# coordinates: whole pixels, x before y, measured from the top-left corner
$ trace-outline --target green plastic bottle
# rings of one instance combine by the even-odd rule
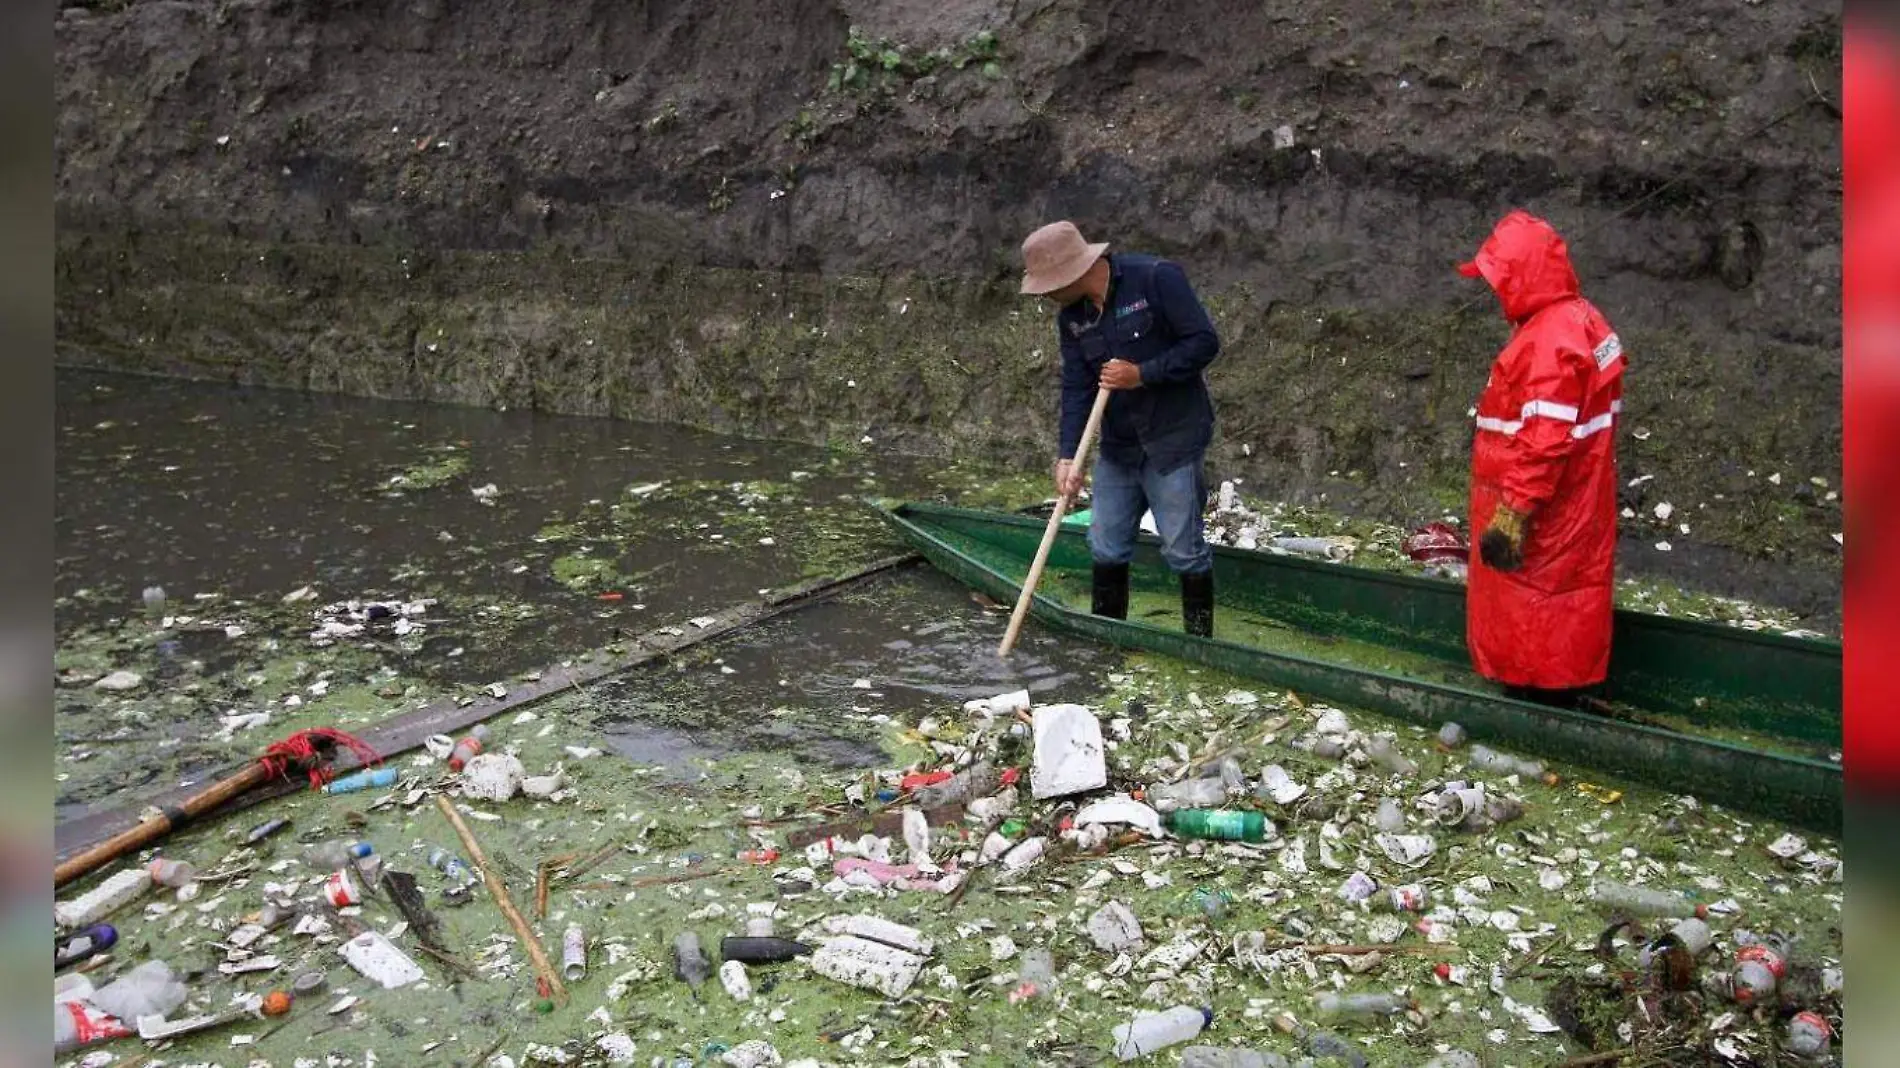
[[[1270,825],[1264,815],[1258,812],[1236,810],[1182,809],[1170,813],[1167,818],[1167,828],[1179,837],[1190,838],[1261,842],[1267,837]]]

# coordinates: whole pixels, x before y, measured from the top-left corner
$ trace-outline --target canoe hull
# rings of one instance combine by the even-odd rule
[[[1226,640],[1194,638],[1176,629],[1096,617],[1037,594],[1030,614],[1049,627],[1122,647],[1151,651],[1270,683],[1334,703],[1358,707],[1430,727],[1456,720],[1473,738],[1621,775],[1628,779],[1838,835],[1844,786],[1838,762],[1770,752],[1669,730],[1513,700],[1495,693],[1262,649]],[[1263,568],[1282,574],[1285,588],[1257,596],[1284,618],[1306,608],[1303,624],[1335,629],[1359,607],[1358,638],[1462,657],[1462,590],[1455,585],[1281,557],[1221,549],[1216,552],[1217,585],[1223,605],[1250,599],[1236,584],[1259,583]],[[1787,654],[1772,695],[1819,676],[1818,693],[1803,691],[1800,703],[1763,698],[1732,705],[1741,723],[1791,739],[1838,745],[1838,645],[1828,674],[1829,644],[1800,642],[1738,630],[1731,636],[1681,621],[1619,613],[1619,649],[1641,647],[1650,654],[1637,661],[1653,674],[1653,661],[1682,657],[1684,645],[1698,645],[1702,664],[1771,659],[1762,650]],[[887,518],[938,570],[1002,602],[1013,602],[1020,593],[1020,581],[1008,572],[1020,538],[1040,538],[1042,523],[1017,517],[927,505],[904,505],[884,510]],[[1051,553],[1051,567],[1087,568],[1087,547],[1079,532],[1063,531]],[[1152,582],[1169,580],[1157,556],[1136,566]],[[1824,710],[1830,691],[1837,701],[1831,724]],[[1654,650],[1657,635],[1673,644]]]

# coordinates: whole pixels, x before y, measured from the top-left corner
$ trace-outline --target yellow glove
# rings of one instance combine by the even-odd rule
[[[1522,547],[1527,532],[1528,514],[1515,511],[1501,501],[1480,540],[1480,557],[1483,563],[1497,570],[1506,572],[1518,570],[1523,564]]]

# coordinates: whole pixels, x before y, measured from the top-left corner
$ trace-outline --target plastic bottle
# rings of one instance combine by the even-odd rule
[[[1404,832],[1406,825],[1406,820],[1402,809],[1394,799],[1388,797],[1381,800],[1376,815],[1376,824],[1382,832],[1395,834]]]
[[[1707,923],[1703,919],[1691,918],[1680,921],[1669,931],[1649,943],[1639,954],[1638,963],[1640,968],[1647,970],[1656,958],[1669,948],[1676,945],[1682,946],[1692,960],[1707,952],[1712,944],[1713,934]]]
[[[1023,951],[1018,967],[1018,983],[1007,998],[1013,1004],[1046,996],[1052,992],[1055,980],[1055,970],[1052,952],[1045,947],[1033,947]]]
[[[1706,906],[1692,902],[1684,896],[1676,893],[1604,880],[1594,883],[1590,892],[1591,900],[1607,912],[1628,917],[1681,918],[1691,917],[1706,918],[1707,912]]]
[[[56,943],[55,954],[55,970],[78,963],[108,949],[116,943],[117,933],[115,928],[108,924],[95,924]]]
[[[1034,864],[1043,856],[1047,843],[1047,838],[1038,836],[1027,839],[1011,848],[1001,859],[1000,863],[1006,871],[1022,871]]]
[[[141,866],[117,872],[92,890],[68,902],[56,903],[54,907],[56,925],[62,928],[85,927],[104,919],[149,891],[152,885],[151,873]]]
[[[1400,776],[1411,777],[1418,773],[1418,765],[1403,754],[1390,739],[1383,736],[1373,737],[1366,747],[1367,754],[1372,761],[1389,771]]]
[[[1830,1023],[1819,1013],[1810,1010],[1798,1013],[1789,1021],[1785,1049],[1796,1056],[1806,1059],[1818,1060],[1826,1056],[1830,1051],[1833,1032]]]
[[[113,982],[97,990],[88,1000],[97,1008],[123,1021],[134,1022],[142,1016],[153,1015],[166,1016],[184,1002],[189,994],[188,989],[165,962],[154,960],[141,964]]]
[[[1233,754],[1221,758],[1216,767],[1217,776],[1230,796],[1244,795],[1247,789],[1247,778],[1239,760]]]
[[[168,598],[166,592],[162,586],[154,585],[145,588],[142,593],[142,599],[148,619],[156,621],[164,616]]]
[[[54,1001],[54,1053],[63,1054],[111,1039],[130,1036],[137,1033],[124,1022],[81,999]]]
[[[1211,1008],[1198,1008],[1190,1006],[1178,1006],[1161,1012],[1137,1014],[1131,1022],[1113,1028],[1114,1052],[1118,1060],[1128,1061],[1143,1057],[1162,1049],[1190,1041],[1212,1022],[1213,1014]]]
[[[1764,944],[1757,943],[1744,946],[1736,953],[1736,966],[1733,973],[1733,998],[1739,1004],[1746,1006],[1756,1005],[1772,997],[1785,971],[1785,961],[1777,951]]]
[[[1542,762],[1524,759],[1500,752],[1480,744],[1471,745],[1467,759],[1472,767],[1499,775],[1518,775],[1527,779],[1538,779],[1554,785],[1558,778],[1554,774],[1549,773]]]
[[[308,866],[322,870],[333,871],[342,868],[356,860],[370,856],[375,852],[373,846],[367,842],[332,839],[311,845],[303,851],[302,858]]]
[[[481,753],[490,733],[486,725],[476,725],[466,736],[456,743],[452,749],[447,762],[451,771],[460,772],[469,760]]]
[[[1468,735],[1464,727],[1456,722],[1448,722],[1443,724],[1437,734],[1437,741],[1440,746],[1448,750],[1460,748],[1466,743]]]
[[[254,845],[289,826],[291,821],[287,818],[280,817],[269,820],[251,829],[244,837],[243,841],[245,845]]]
[[[450,879],[462,882],[473,881],[473,874],[465,863],[457,856],[442,848],[437,847],[431,850],[427,858],[428,864]]]
[[[1368,993],[1342,994],[1328,991],[1320,994],[1315,1000],[1315,1011],[1321,1018],[1355,1018],[1392,1015],[1405,1010],[1408,1006],[1406,999],[1391,993]]]
[[[813,952],[815,947],[788,938],[743,936],[721,938],[720,951],[722,959],[728,961],[739,961],[750,964],[773,963],[791,960],[799,956]]]
[[[1001,777],[987,760],[979,760],[970,767],[942,782],[919,788],[911,794],[919,807],[933,808],[952,803],[966,802],[972,798],[990,796],[1001,786]]]
[[[1356,1046],[1340,1036],[1326,1030],[1307,1030],[1300,1033],[1308,1052],[1312,1057],[1323,1060],[1334,1059],[1343,1061],[1352,1068],[1369,1068],[1369,1063],[1363,1052]]]
[[[688,930],[676,936],[673,945],[673,952],[676,977],[686,982],[696,997],[701,986],[712,973],[711,965],[703,951],[697,933]]]
[[[195,880],[197,873],[196,866],[188,862],[159,857],[153,859],[147,869],[154,883],[161,886],[176,888],[182,887]]]
[[[398,769],[391,767],[384,767],[375,769],[365,769],[332,781],[323,786],[322,791],[328,795],[338,795],[394,785],[398,778]]]
[[[1178,836],[1188,838],[1260,842],[1266,839],[1271,829],[1270,823],[1262,813],[1247,811],[1211,809],[1182,809],[1169,812],[1164,822],[1167,829]]]
[[[1218,805],[1224,802],[1227,796],[1226,785],[1219,777],[1186,780],[1179,783],[1158,785],[1147,789],[1145,797],[1146,802],[1160,812],[1167,812],[1179,808],[1188,808]]]

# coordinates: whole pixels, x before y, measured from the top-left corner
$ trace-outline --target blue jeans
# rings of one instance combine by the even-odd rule
[[[1203,511],[1206,499],[1202,460],[1199,456],[1161,475],[1146,460],[1137,467],[1097,458],[1092,477],[1092,519],[1088,536],[1094,563],[1109,565],[1127,564],[1132,558],[1143,513],[1152,509],[1165,562],[1177,575],[1204,572],[1212,567],[1212,554],[1204,536]]]

